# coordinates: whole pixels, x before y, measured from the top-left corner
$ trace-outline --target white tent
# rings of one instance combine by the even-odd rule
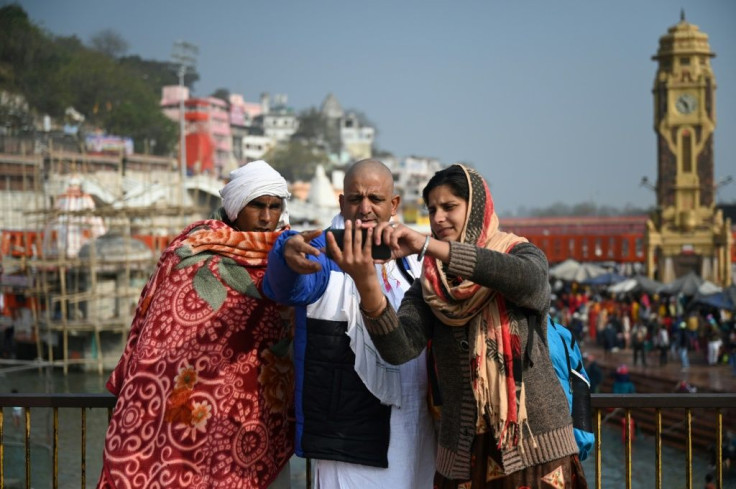
[[[581,263],[573,259],[569,259],[553,267],[549,271],[550,276],[557,279],[570,282],[582,282],[594,278],[607,272],[605,268],[589,263]]]
[[[639,291],[651,294],[656,293],[663,285],[662,283],[648,278],[648,277],[641,275],[635,275],[635,276],[618,283],[610,286],[607,290],[612,293],[638,292]]]

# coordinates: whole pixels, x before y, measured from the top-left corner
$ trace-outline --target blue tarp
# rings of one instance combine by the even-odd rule
[[[713,294],[703,295],[698,295],[694,298],[694,302],[725,310],[736,311],[736,286],[732,285],[724,290]]]
[[[621,282],[627,278],[614,272],[607,272],[605,273],[586,280],[581,283],[591,285],[609,285]]]

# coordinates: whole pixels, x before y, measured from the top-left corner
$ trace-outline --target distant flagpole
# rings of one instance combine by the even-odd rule
[[[196,62],[196,57],[199,51],[198,46],[184,41],[180,40],[175,42],[171,58],[175,64],[178,64],[178,72],[180,92],[179,98],[180,150],[180,176],[181,180],[180,197],[180,204],[183,208],[185,204],[186,186],[186,168],[187,160],[186,137],[185,102],[184,91],[184,78],[187,72],[194,69]]]

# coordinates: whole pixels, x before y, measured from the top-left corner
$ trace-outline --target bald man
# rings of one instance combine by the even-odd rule
[[[360,299],[352,279],[321,251],[325,248],[325,231],[296,232],[288,231],[281,235],[271,252],[264,282],[264,293],[277,302],[296,306],[296,328],[294,350],[296,377],[296,453],[300,456],[315,459],[314,487],[347,489],[432,488],[436,439],[426,402],[427,379],[425,354],[401,366],[388,365],[378,354],[363,324],[359,308]],[[388,221],[397,214],[400,198],[394,191],[393,177],[389,169],[378,160],[366,159],[351,165],[345,176],[343,193],[339,197],[341,213],[332,220],[331,229],[343,228],[345,220],[360,220],[366,229]],[[396,308],[421,269],[414,257],[374,265],[385,294]]]

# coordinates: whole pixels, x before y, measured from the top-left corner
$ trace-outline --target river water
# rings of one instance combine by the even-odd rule
[[[104,385],[107,377],[93,373],[71,372],[65,377],[60,369],[33,370],[0,374],[0,392],[8,393],[14,388],[23,393],[95,393],[106,392]],[[81,441],[81,411],[76,409],[59,409],[59,488],[82,488]],[[36,489],[52,487],[52,414],[50,409],[33,408],[31,412],[32,421],[31,477],[32,487]],[[25,487],[24,450],[22,428],[14,425],[11,408],[4,409],[4,473],[6,488]],[[619,430],[605,426],[602,437],[602,488],[618,489],[625,487],[624,461],[625,454]],[[86,469],[86,487],[94,489],[100,473],[102,449],[107,422],[107,412],[103,409],[87,409]],[[633,443],[632,464],[632,489],[648,489],[655,486],[655,456],[653,438],[638,433]],[[663,447],[663,487],[669,489],[686,488],[685,471],[686,461],[684,451]],[[696,453],[693,466],[693,489],[703,488],[708,466],[707,456]],[[295,457],[291,460],[292,488],[299,489],[306,488],[305,460]],[[736,468],[724,469],[724,488],[736,489]],[[595,475],[594,461],[591,457],[583,463],[590,487],[594,489]]]

